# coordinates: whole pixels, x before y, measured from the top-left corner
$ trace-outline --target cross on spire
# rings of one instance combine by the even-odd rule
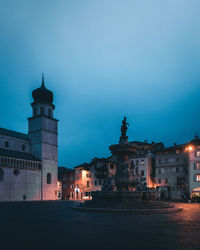
[[[44,73],[42,73],[42,86],[44,86]]]

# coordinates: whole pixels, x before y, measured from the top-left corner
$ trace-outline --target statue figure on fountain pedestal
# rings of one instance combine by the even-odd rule
[[[124,117],[124,120],[122,122],[121,130],[120,143],[128,142],[128,136],[126,134],[129,124],[126,122],[126,117]]]

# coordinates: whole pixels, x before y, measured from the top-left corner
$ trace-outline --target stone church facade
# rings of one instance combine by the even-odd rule
[[[54,119],[53,112],[55,108],[53,104],[53,93],[46,88],[44,82],[44,78],[42,75],[42,83],[40,87],[32,92],[33,99],[32,108],[32,116],[28,120],[28,134],[21,133],[2,128],[0,128],[0,201],[11,201],[34,200],[57,200],[58,160],[58,120]]]

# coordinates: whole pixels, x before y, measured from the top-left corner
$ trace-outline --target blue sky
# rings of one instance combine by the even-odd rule
[[[59,165],[71,167],[90,160],[94,157],[102,157],[109,156],[109,145],[119,141],[121,121],[126,114],[129,125],[128,135],[130,140],[136,140],[163,141],[167,147],[175,142],[180,143],[193,139],[194,133],[200,133],[200,15],[200,0],[170,0],[166,1],[154,0],[100,0],[60,0],[56,1],[48,0],[39,1],[35,0],[0,0],[0,97],[1,113],[0,126],[27,133],[27,122],[26,118],[31,116],[31,91],[41,85],[41,72],[45,74],[46,86],[54,92],[54,102],[56,106],[55,117],[59,119]]]

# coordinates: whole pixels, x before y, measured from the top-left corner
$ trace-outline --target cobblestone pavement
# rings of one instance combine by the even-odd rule
[[[69,207],[73,202],[63,201],[58,201],[54,202],[30,202],[8,203],[0,203],[0,250],[31,249],[39,249],[43,250],[47,249],[80,250],[82,249],[93,250],[103,249],[108,250],[116,249],[129,250],[146,249],[150,250],[159,249],[188,249],[200,249],[200,204],[175,203],[178,206],[184,207],[182,212],[171,214],[152,214],[110,213],[86,212],[74,210]]]

